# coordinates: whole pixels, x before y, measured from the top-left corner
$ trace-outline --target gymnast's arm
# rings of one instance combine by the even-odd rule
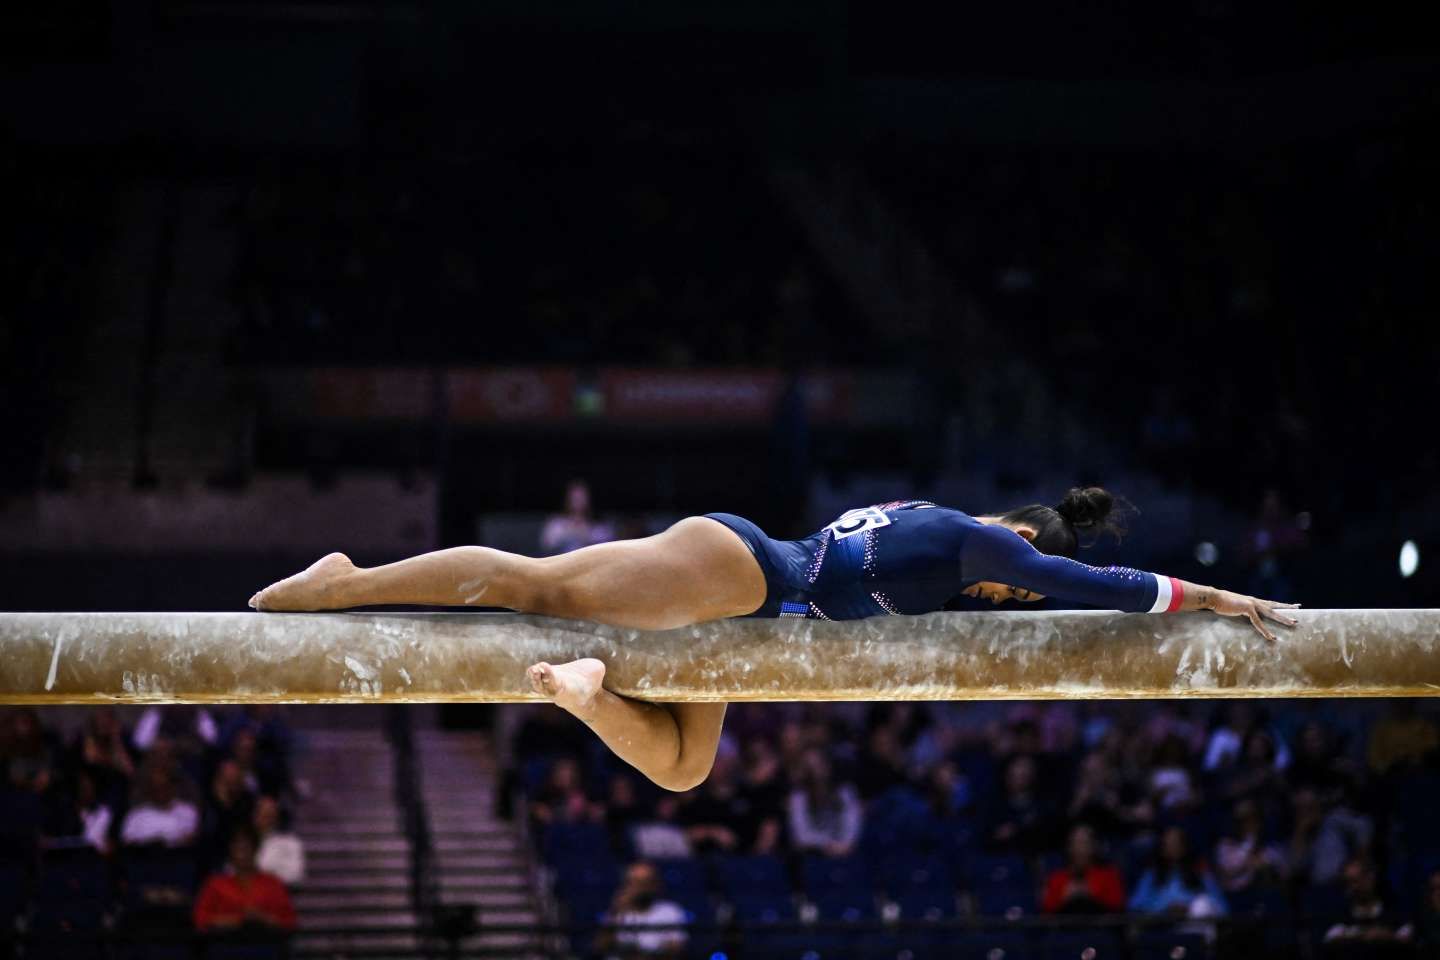
[[[971,532],[961,550],[961,565],[967,580],[994,582],[1096,607],[1131,612],[1168,612],[1208,610],[1227,616],[1246,616],[1265,638],[1275,640],[1262,621],[1262,617],[1293,627],[1295,619],[1276,612],[1276,608],[1298,606],[1259,599],[1158,574],[1117,566],[1099,568],[1063,557],[1041,553],[1019,535],[1002,526],[992,525]]]

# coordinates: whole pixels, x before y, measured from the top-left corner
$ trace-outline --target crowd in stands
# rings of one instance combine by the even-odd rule
[[[0,939],[20,928],[41,936],[112,932],[183,937],[187,931],[282,937],[297,924],[287,888],[305,879],[305,853],[300,840],[286,825],[296,797],[289,771],[292,734],[283,716],[272,707],[256,706],[224,712],[193,706],[146,708],[128,731],[113,708],[89,710],[82,726],[67,738],[46,727],[35,709],[13,707],[0,715]]]
[[[1400,699],[1381,706],[1238,701],[1228,704],[1019,704],[733,705],[711,776],[686,794],[660,791],[610,755],[560,710],[535,712],[515,735],[513,773],[541,850],[553,871],[555,895],[576,929],[576,949],[649,956],[681,949],[683,928],[642,942],[632,930],[593,941],[596,924],[677,923],[678,909],[692,926],[690,948],[714,946],[704,929],[735,921],[945,919],[1062,915],[1079,923],[1103,915],[1175,920],[1164,935],[1190,938],[1197,946],[1314,956],[1381,956],[1387,950],[1440,949],[1440,828],[1430,810],[1440,782],[1440,715],[1429,705]],[[881,939],[873,956],[894,956],[898,940]]]

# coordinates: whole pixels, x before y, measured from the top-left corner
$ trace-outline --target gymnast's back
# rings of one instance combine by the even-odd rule
[[[708,514],[736,531],[755,554],[767,579],[767,602],[748,616],[846,620],[883,615],[913,615],[937,611],[971,584],[981,581],[999,582],[1084,604],[1135,612],[1153,610],[1165,586],[1156,575],[1123,567],[1096,568],[1062,557],[1041,554],[1016,532],[1000,525],[983,523],[966,513],[921,500],[898,500],[850,510],[811,536],[793,541],[773,541],[747,520],[727,514]]]

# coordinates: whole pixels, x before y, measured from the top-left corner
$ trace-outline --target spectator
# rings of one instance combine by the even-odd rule
[[[1055,840],[1056,818],[1050,801],[1037,786],[1036,761],[1029,754],[1019,754],[1011,758],[1005,768],[1003,792],[990,803],[983,819],[985,844],[992,853],[1013,853],[1035,855],[1050,847]]]
[[[700,788],[682,798],[679,815],[693,850],[698,853],[716,852],[745,854],[754,853],[762,834],[775,831],[775,812],[755,808],[751,799],[741,788],[738,778],[738,758],[732,753],[722,753],[717,756],[710,775]]]
[[[904,748],[901,743],[900,734],[893,725],[876,726],[867,737],[867,747],[861,756],[855,772],[855,782],[861,798],[868,801],[893,788],[907,783],[909,779]]]
[[[1148,782],[1150,793],[1161,813],[1173,815],[1186,813],[1196,808],[1200,802],[1200,796],[1190,768],[1188,751],[1185,743],[1179,736],[1169,735],[1162,740],[1157,751],[1156,759],[1149,773]]]
[[[230,748],[230,759],[239,769],[245,789],[252,796],[264,793],[277,796],[285,793],[289,786],[283,757],[279,750],[262,751],[256,731],[248,727],[242,727],[235,732]]]
[[[953,761],[943,760],[932,766],[925,784],[925,799],[934,818],[940,824],[958,825],[971,802],[970,783]]]
[[[1088,824],[1078,824],[1071,830],[1067,843],[1067,865],[1052,871],[1046,881],[1042,901],[1042,911],[1048,913],[1112,913],[1122,911],[1125,905],[1125,896],[1120,872],[1114,865],[1097,862],[1096,832]]]
[[[4,784],[14,790],[40,795],[46,793],[53,781],[55,752],[41,724],[36,710],[28,706],[10,710],[0,734],[0,767],[4,773]]]
[[[209,710],[192,705],[151,706],[143,712],[134,729],[132,741],[137,751],[146,753],[162,738],[176,744],[181,754],[205,751],[216,746],[218,739],[218,727]]]
[[[530,805],[531,817],[540,824],[561,823],[598,822],[603,819],[603,809],[593,802],[583,787],[578,763],[572,757],[559,757],[555,761],[545,782]]]
[[[1343,878],[1345,895],[1344,920],[1329,927],[1324,934],[1323,942],[1327,944],[1348,943],[1363,943],[1369,946],[1385,943],[1398,944],[1410,943],[1414,938],[1414,928],[1385,903],[1379,892],[1375,867],[1367,858],[1357,857],[1347,862],[1343,870]]]
[[[777,753],[766,739],[754,739],[745,748],[744,770],[739,789],[753,810],[763,812],[763,818],[756,833],[753,850],[757,854],[771,854],[780,846],[783,834],[783,814],[786,802],[786,792]]]
[[[1294,825],[1287,857],[1290,874],[1317,886],[1325,886],[1339,881],[1344,866],[1351,858],[1370,854],[1375,831],[1373,819],[1352,807],[1348,790],[1342,790],[1336,801],[1327,807],[1312,790],[1302,789],[1293,794]]]
[[[1087,822],[1103,837],[1116,838],[1132,827],[1149,823],[1152,815],[1151,803],[1146,797],[1137,793],[1125,784],[1119,772],[1104,753],[1097,750],[1086,754],[1080,765],[1079,773],[1066,814],[1070,822]]]
[[[1217,773],[1215,786],[1220,800],[1231,801],[1244,797],[1254,798],[1263,815],[1272,816],[1277,813],[1283,803],[1284,782],[1277,764],[1273,738],[1267,730],[1253,727],[1245,737],[1243,753],[1240,761]]]
[[[1226,901],[1211,872],[1196,858],[1191,855],[1184,831],[1177,825],[1164,830],[1151,866],[1144,872],[1129,900],[1129,907],[1132,912],[1195,917],[1207,917],[1226,914]]]
[[[1230,831],[1218,841],[1216,852],[1216,872],[1221,889],[1227,893],[1251,890],[1258,885],[1278,883],[1285,877],[1286,861],[1284,851],[1279,844],[1267,841],[1264,836],[1264,825],[1257,802],[1253,798],[1245,797],[1235,803],[1232,814],[1233,821]]]
[[[610,836],[610,847],[619,855],[624,855],[629,848],[629,832],[637,823],[650,819],[652,812],[651,807],[642,800],[634,777],[622,772],[614,774],[609,781],[604,809],[604,821]]]
[[[191,705],[168,705],[148,708],[135,725],[131,740],[136,751],[146,756],[158,750],[164,751],[167,764],[183,772],[184,780],[176,780],[176,787],[190,797],[195,784],[207,783],[209,765],[218,741],[218,728],[212,714],[204,708]]]
[[[73,794],[63,806],[56,804],[52,810],[46,830],[48,846],[74,846],[82,844],[90,846],[103,856],[108,856],[112,850],[111,833],[113,825],[113,811],[98,799],[94,778],[82,767],[74,776]]]
[[[690,842],[679,819],[680,799],[675,793],[662,793],[656,801],[647,820],[634,824],[630,831],[630,838],[637,856],[649,859],[673,858],[677,859],[690,857],[692,853]]]
[[[306,869],[305,850],[300,837],[286,828],[282,821],[282,808],[275,796],[265,795],[258,798],[254,805],[253,828],[259,843],[256,860],[259,870],[275,876],[288,886],[294,886],[303,882]]]
[[[830,762],[820,749],[811,749],[805,753],[801,769],[788,801],[789,836],[794,849],[800,852],[813,852],[832,857],[846,857],[853,851],[861,833],[863,812],[858,795],[853,785],[848,783],[837,784],[833,778]]]
[[[90,711],[71,751],[73,762],[87,769],[94,779],[97,796],[109,806],[118,807],[125,804],[135,772],[133,756],[114,708],[101,706]]]
[[[1213,773],[1239,761],[1245,738],[1256,725],[1255,708],[1245,700],[1235,700],[1227,706],[1225,721],[1215,727],[1212,731],[1207,742],[1202,767],[1206,773]]]
[[[131,809],[122,823],[121,839],[124,844],[134,846],[155,844],[171,847],[184,847],[194,842],[199,825],[199,814],[194,804],[178,799],[176,777],[166,764],[147,761],[140,772],[141,790],[140,802]]]
[[[625,928],[666,925],[683,925],[689,920],[685,912],[678,904],[663,898],[663,884],[658,871],[649,863],[642,861],[630,865],[605,917],[605,922],[614,926],[603,930],[597,935],[596,948],[612,960],[633,960],[637,958],[679,958],[688,940],[688,932],[682,928],[668,930],[638,930]]]
[[[224,863],[228,853],[230,836],[237,827],[250,824],[253,814],[254,798],[246,782],[240,764],[228,758],[217,765],[211,784],[211,789],[201,812],[202,818],[203,855],[206,869],[217,869]]]
[[[1287,772],[1287,779],[1292,788],[1310,788],[1323,800],[1331,800],[1345,785],[1355,782],[1360,774],[1358,766],[1338,751],[1326,726],[1315,720],[1302,726],[1298,737],[1295,758]]]
[[[1417,766],[1440,745],[1440,733],[1432,719],[1418,711],[1416,701],[1411,698],[1390,700],[1387,715],[1372,727],[1367,749],[1367,758],[1370,769],[1377,775],[1384,776],[1407,766]]]
[[[296,926],[296,916],[287,888],[277,877],[258,869],[256,859],[256,837],[248,827],[243,826],[236,829],[230,837],[226,870],[209,876],[205,881],[195,902],[193,913],[194,927],[202,932],[248,929],[259,931],[292,931]]]
[[[595,521],[592,516],[590,489],[585,480],[575,479],[569,483],[566,490],[564,511],[548,518],[542,530],[540,542],[541,552],[546,555],[566,553],[586,546],[614,539],[614,532],[610,525]]]

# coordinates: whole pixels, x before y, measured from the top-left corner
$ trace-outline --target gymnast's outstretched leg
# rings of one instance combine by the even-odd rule
[[[664,629],[753,612],[766,598],[765,576],[744,542],[723,524],[705,517],[690,517],[651,537],[597,545],[554,557],[534,559],[483,547],[456,547],[373,568],[357,568],[342,554],[329,554],[303,572],[264,589],[251,598],[251,605],[261,610],[318,610],[382,604],[483,605],[642,629]],[[604,666],[596,659],[560,665],[537,664],[528,671],[532,686],[590,726],[616,753],[662,787],[679,790],[696,785],[708,773],[723,722],[724,704],[650,704],[618,696],[602,688]]]

